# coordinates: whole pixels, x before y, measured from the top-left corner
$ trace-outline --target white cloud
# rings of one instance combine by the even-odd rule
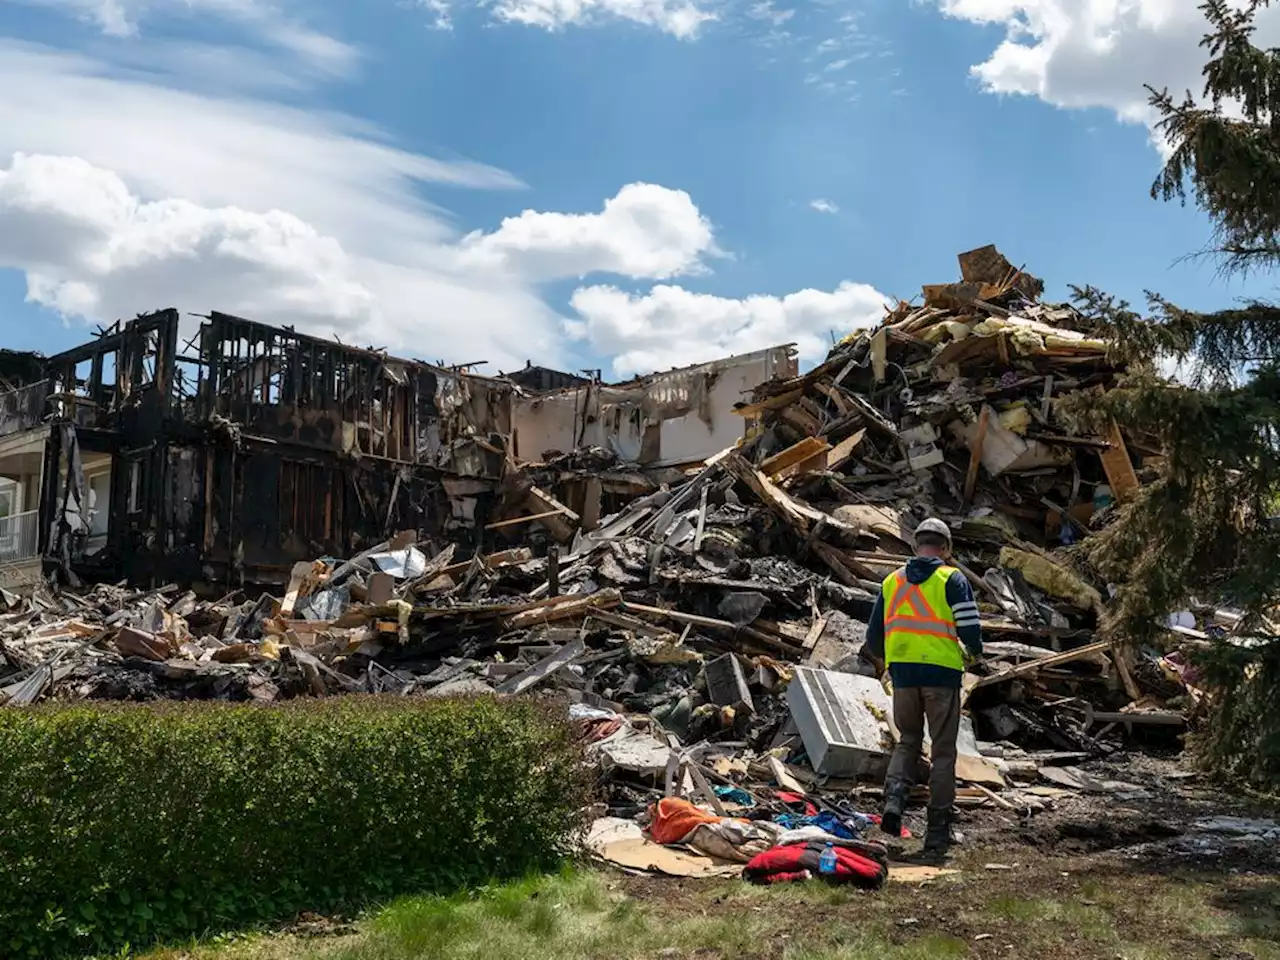
[[[1150,123],[1153,118],[1144,84],[1170,88],[1177,96],[1188,89],[1198,96],[1204,83],[1200,73],[1206,54],[1198,43],[1208,27],[1197,2],[1183,0],[935,0],[945,15],[979,24],[1004,26],[1007,34],[988,59],[971,69],[987,92],[1034,96],[1062,108],[1101,107],[1112,111],[1125,122]],[[1256,40],[1265,47],[1280,42],[1280,6],[1260,13]]]
[[[309,27],[300,19],[292,15],[281,5],[294,0],[282,0],[278,3],[267,0],[9,0],[16,3],[64,10],[96,26],[109,36],[117,38],[136,38],[141,35],[143,21],[165,17],[212,17],[236,23],[249,34],[250,39],[263,42],[285,52],[302,64],[336,75],[346,75],[359,59],[359,52],[351,45]]]
[[[444,161],[396,149],[378,132],[343,116],[303,111],[260,100],[168,89],[97,60],[0,41],[0,168],[7,168],[3,262],[27,273],[29,298],[74,317],[106,321],[167,305],[186,311],[237,310],[266,322],[293,322],[314,333],[341,330],[361,341],[411,352],[430,342],[442,354],[512,363],[533,355],[555,361],[561,351],[558,316],[526,282],[508,272],[476,271],[459,262],[455,226],[418,193],[424,182],[475,188],[510,188],[520,183],[503,171],[468,161]],[[29,158],[9,163],[16,152]]]
[[[171,89],[91,59],[32,46],[0,43],[0,147],[0,265],[25,272],[29,299],[69,316],[104,322],[172,304],[185,311],[223,310],[412,353],[431,343],[435,353],[511,366],[530,356],[555,363],[567,353],[559,314],[540,297],[538,282],[600,273],[659,279],[703,272],[705,259],[719,255],[712,226],[685,192],[650,184],[625,185],[595,213],[571,214],[526,211],[503,221],[495,230],[460,236],[445,214],[419,197],[422,183],[477,188],[512,188],[520,183],[502,170],[463,160],[446,162],[396,149],[377,132],[342,116],[310,113],[265,101]]]
[[[29,299],[65,315],[102,322],[168,306],[201,313],[212,308],[299,328],[318,335],[340,334],[344,340],[413,350],[430,341],[449,354],[483,352],[496,362],[510,363],[532,352],[554,353],[557,317],[534,293],[502,273],[479,275],[447,268],[448,248],[417,263],[398,263],[356,255],[296,216],[275,209],[257,213],[234,207],[211,208],[175,198],[144,202],[118,176],[78,158],[16,155],[8,169],[0,168],[0,265],[25,272]],[[467,316],[468,324],[454,324],[456,316]]]
[[[323,236],[294,216],[278,211],[256,214],[232,207],[211,210],[178,198],[146,203],[134,196],[120,177],[77,158],[16,155],[9,170],[0,169],[0,264],[25,271],[31,298],[64,314],[106,319],[179,302],[219,303],[229,312],[263,312],[282,322],[315,323],[330,319],[335,328],[353,330],[380,323],[378,297],[355,277],[355,264],[336,240]],[[151,300],[138,303],[140,290]]]
[[[415,0],[415,5],[431,14],[432,18],[431,26],[436,29],[443,30],[451,30],[453,26],[451,8],[449,0]]]
[[[794,18],[796,12],[793,8],[779,9],[774,6],[773,0],[759,0],[748,7],[747,14],[751,19],[770,23],[775,27],[780,27]]]
[[[584,214],[525,211],[518,216],[506,218],[494,233],[470,233],[461,243],[463,262],[477,268],[506,269],[533,280],[578,277],[603,271],[635,278],[661,279],[705,271],[702,257],[717,254],[712,226],[686,192],[651,184],[635,183],[622,187],[616,196],[606,201],[601,212]]]
[[[30,300],[72,318],[106,322],[169,305],[185,312],[221,309],[258,319],[430,359],[484,359],[503,369],[529,358],[567,364],[575,348],[613,358],[618,373],[645,371],[796,340],[806,360],[825,353],[828,329],[840,332],[879,319],[883,298],[867,285],[732,300],[663,285],[637,295],[606,286],[582,286],[571,299],[577,318],[567,321],[541,297],[539,282],[602,273],[656,280],[701,273],[719,252],[713,227],[686,192],[651,184],[629,183],[593,213],[522,212],[489,231],[460,235],[449,215],[422,197],[424,185],[508,190],[522,185],[507,172],[464,159],[442,160],[397,148],[384,132],[350,117],[289,106],[245,92],[287,82],[251,49],[149,39],[147,65],[135,49],[112,61],[0,39],[0,221],[0,267],[23,271]],[[257,66],[263,77],[220,88],[190,78],[218,61]]]
[[[581,26],[618,19],[656,28],[679,39],[695,39],[704,24],[717,18],[714,13],[700,6],[693,0],[490,0],[485,0],[485,5],[491,6],[493,14],[498,19],[554,30],[570,26]]]
[[[272,102],[180,90],[115,72],[109,63],[44,48],[0,41],[0,159],[18,152],[76,157],[122,176],[136,193],[149,199],[179,197],[206,207],[234,206],[257,211],[284,209],[329,235],[358,236],[381,252],[439,239],[453,232],[440,213],[420,198],[417,185],[432,182],[475,188],[512,188],[521,184],[507,172],[469,161],[443,161],[397,149],[382,134],[351,118],[283,106]]]
[[[831,201],[821,198],[811,200],[809,205],[812,209],[818,212],[828,214],[836,214],[840,211],[838,205]]]
[[[613,357],[613,373],[620,376],[704,362],[733,353],[744,353],[783,343],[795,342],[803,362],[822,360],[830,348],[830,334],[840,335],[881,322],[889,299],[867,284],[845,282],[831,292],[806,289],[781,297],[761,295],[735,299],[691,292],[679,286],[660,285],[643,295],[630,294],[612,286],[599,285],[577,289],[570,302],[580,318],[565,324],[570,336],[586,343],[599,354]]]

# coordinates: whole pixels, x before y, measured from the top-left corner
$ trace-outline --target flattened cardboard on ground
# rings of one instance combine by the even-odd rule
[[[912,865],[902,866],[890,864],[888,879],[893,882],[912,883],[925,883],[937,879],[957,875],[961,873],[959,869],[922,865]]]
[[[741,873],[742,865],[710,858],[681,849],[677,849],[656,844],[646,838],[638,825],[631,821],[617,818],[602,818],[593,824],[588,835],[587,846],[596,856],[608,863],[626,869],[692,879],[735,876]]]

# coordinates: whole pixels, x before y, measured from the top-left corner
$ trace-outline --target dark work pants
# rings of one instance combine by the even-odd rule
[[[893,696],[894,722],[901,736],[889,764],[888,779],[913,782],[922,756],[926,721],[931,742],[930,808],[951,808],[955,802],[956,790],[955,773],[957,754],[957,743],[961,714],[961,691],[957,688],[935,687],[895,688]]]

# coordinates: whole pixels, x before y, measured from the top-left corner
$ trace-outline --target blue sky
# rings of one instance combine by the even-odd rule
[[[1048,281],[1050,296],[1065,296],[1068,283],[1090,283],[1137,300],[1148,287],[1195,308],[1271,291],[1267,281],[1224,283],[1211,265],[1182,259],[1205,245],[1209,227],[1196,211],[1150,200],[1147,191],[1159,165],[1141,83],[1188,86],[1198,77],[1202,24],[1188,0],[857,0],[800,3],[721,0],[494,0],[487,2],[224,0],[0,0],[0,110],[0,328],[5,346],[53,352],[85,339],[92,324],[172,304],[186,311],[221,309],[436,361],[491,360],[490,371],[533,360],[621,376],[796,340],[806,361],[818,359],[831,335],[874,321],[885,297],[915,297],[921,284],[955,277],[955,253],[989,242]]]

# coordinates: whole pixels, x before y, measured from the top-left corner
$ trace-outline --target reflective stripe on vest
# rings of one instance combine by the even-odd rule
[[[903,567],[888,576],[883,583],[886,663],[930,664],[960,671],[964,670],[964,653],[956,628],[954,614],[946,598],[946,584],[957,568],[942,565],[922,584],[911,584]]]

